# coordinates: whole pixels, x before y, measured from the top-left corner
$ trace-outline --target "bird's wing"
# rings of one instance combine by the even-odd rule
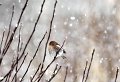
[[[62,49],[60,45],[56,45],[56,48],[55,48],[57,51],[61,48],[62,51],[63,49],[63,53],[67,53],[66,52],[63,48]]]
[[[60,46],[60,44],[59,44],[56,42],[55,41],[55,45],[59,45]]]
[[[59,44],[55,46],[55,50],[58,51],[60,49],[60,45]]]

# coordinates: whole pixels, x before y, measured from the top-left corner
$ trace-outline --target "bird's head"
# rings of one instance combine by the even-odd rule
[[[60,45],[58,43],[54,41],[50,41],[49,45],[52,46]]]

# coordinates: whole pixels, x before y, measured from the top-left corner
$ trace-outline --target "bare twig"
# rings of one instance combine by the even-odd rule
[[[10,32],[10,29],[13,17],[14,13],[14,6],[13,4],[12,11],[12,15],[10,21],[9,28],[6,40],[5,41],[3,52],[4,52],[5,46],[7,42]],[[0,59],[0,65],[1,65],[3,58],[5,54],[2,54],[2,57]],[[3,33],[2,42],[1,40],[1,45],[0,46],[1,48],[2,46],[2,44],[4,36],[5,30]],[[1,54],[2,51],[0,47],[0,54]]]
[[[38,81],[36,82],[39,82],[45,73],[52,64],[57,58],[57,55],[64,45],[65,41],[65,39],[62,45],[58,51],[57,50],[56,54],[53,59],[44,70],[45,71],[40,72],[40,73],[37,78],[36,78],[34,82],[38,79]]]
[[[19,51],[21,51],[23,46],[23,42],[21,42]]]
[[[118,72],[119,74],[119,68],[117,67],[116,73],[115,82],[117,82]]]
[[[6,44],[6,45],[3,50],[2,55],[4,56],[8,50],[13,40],[13,38],[18,27],[24,12],[27,6],[28,0],[26,0],[24,7],[22,9],[20,16],[18,20],[17,25],[13,30],[12,35],[11,33],[10,38]],[[3,77],[5,78],[10,74],[12,70],[10,68],[9,72]],[[14,65],[15,66],[17,63],[14,64]],[[0,64],[2,61],[1,59]],[[13,69],[15,68],[14,66]],[[3,79],[2,78],[2,80],[3,80]],[[0,81],[1,81],[1,80],[0,79]]]
[[[10,80],[11,75],[13,70],[14,70],[14,64],[15,62],[14,57],[12,63],[10,70],[10,71],[6,76],[5,75],[3,80],[6,78],[5,82],[9,82]]]
[[[17,74],[24,63],[26,58],[28,54],[28,52],[24,57],[21,64],[20,65],[13,77],[11,82],[13,82],[14,79]]]
[[[13,30],[12,34],[11,34],[9,39],[8,42],[7,42],[5,47],[4,48],[2,53],[3,55],[4,56],[8,50],[13,40],[13,38],[18,27],[22,17],[25,10],[27,6],[28,2],[28,0],[26,0],[24,7],[22,9],[20,16],[18,20],[17,25]],[[1,60],[0,63],[2,62]]]
[[[41,65],[41,62],[38,66],[36,71],[31,79],[31,82],[32,82],[39,70]]]
[[[1,82],[6,78],[7,80],[7,78],[11,72],[12,70],[11,68],[10,70],[1,80],[0,78],[0,82]]]
[[[91,60],[88,68],[87,73],[85,80],[85,82],[87,82],[88,77],[90,70],[93,59],[94,54],[95,50],[94,48],[93,50]]]
[[[45,47],[44,55],[42,63],[41,71],[41,73],[43,69],[46,56],[47,46],[50,38],[52,27],[54,17],[55,13],[56,6],[57,4],[57,0],[56,0],[54,6],[54,8],[52,18],[50,22],[50,25],[48,37],[46,42]],[[46,0],[44,0],[44,1],[45,1]]]
[[[16,61],[13,56],[13,59],[11,67],[11,71],[7,77],[6,80],[6,82],[10,82],[10,78],[14,69],[13,66],[14,68],[14,64]]]
[[[1,44],[0,44],[0,55],[3,55],[1,53],[2,52],[2,45],[3,45],[4,34],[5,34],[5,31],[4,30],[2,36]],[[1,66],[1,63],[0,63]],[[1,61],[1,59],[0,60]],[[2,58],[2,57],[1,57]]]
[[[33,57],[30,61],[26,71],[25,72],[20,81],[21,82],[23,81],[23,79],[27,73],[29,69],[29,67],[30,67],[32,62],[36,56],[40,46],[45,37],[47,33],[48,32],[46,32],[43,37],[42,39],[39,43],[37,48]]]
[[[12,8],[12,13],[9,25],[8,33],[7,34],[7,38],[6,38],[4,47],[5,47],[7,42],[8,42],[8,37],[9,39],[11,27],[14,14],[14,4]]]
[[[86,61],[86,63],[83,74],[82,82],[84,82],[85,75],[87,67],[88,61]]]
[[[21,25],[20,27],[19,32],[18,43],[17,48],[17,52],[16,63],[17,61],[16,68],[16,73],[18,69],[18,61],[20,49],[21,37],[21,33],[20,35],[21,29]],[[15,74],[15,82],[17,81],[17,74]]]
[[[43,10],[44,2],[43,3],[41,7],[41,9],[37,18],[36,22],[35,22],[33,30],[26,44],[20,57],[19,56],[19,61],[21,59],[24,54],[25,51],[33,35],[36,29],[36,27],[41,16]]]
[[[53,73],[47,82],[51,82],[52,79],[57,75],[61,68],[61,65],[58,69],[58,65],[57,64],[53,72]]]
[[[35,57],[41,44],[43,40],[44,39],[47,32],[46,32],[43,37],[41,41],[40,41],[36,51],[33,57],[30,61],[28,66],[27,69],[22,77],[23,78],[19,81],[22,82],[23,79],[27,73],[31,64]],[[17,74],[16,72],[15,76]],[[18,72],[18,71],[17,70],[17,72]],[[13,79],[14,79],[14,78],[13,77]],[[13,80],[12,79],[12,81],[13,81]]]
[[[17,30],[19,25],[24,12],[27,6],[29,0],[26,0],[24,7],[23,7],[19,18],[17,24],[18,25],[14,28],[9,40],[8,43],[7,43],[5,48],[3,54],[7,54],[6,53],[9,48],[9,47],[11,44],[16,31]]]
[[[17,51],[17,55],[20,55],[18,54],[20,50],[22,47],[20,47],[21,39],[21,33],[20,35],[21,30],[21,26],[20,25],[19,31],[18,40]]]
[[[0,82],[4,80],[5,78],[9,78],[8,77],[12,72],[15,67],[15,63],[14,65],[15,62],[13,62],[11,66],[11,68],[9,72],[0,80]],[[23,64],[28,53],[27,53],[24,58],[22,63],[19,68],[21,68],[22,64]]]
[[[68,67],[67,65],[65,75],[64,82],[66,82],[66,80],[68,72],[67,73],[68,69]]]
[[[25,4],[20,15],[19,19],[17,23],[17,27],[15,27],[13,31],[7,44],[5,48],[4,49],[3,54],[6,54],[7,50],[8,50],[10,45],[12,41],[16,31],[18,27],[20,22],[25,9],[27,6],[28,0],[26,0]],[[42,11],[43,7],[42,7],[37,19],[35,23],[34,28],[26,44],[25,45],[24,49],[23,49],[22,53],[18,59],[18,61],[16,62],[15,62],[14,66],[15,66],[17,65],[17,62],[21,60],[21,59],[23,56],[28,45],[36,29],[37,24],[39,20],[42,13]],[[5,75],[6,77],[11,71],[11,70]],[[43,4],[42,3],[42,5],[43,5]],[[15,67],[14,67],[14,68],[15,68]]]
[[[2,40],[1,39],[0,50],[0,67],[3,59],[3,55],[1,54],[2,50],[3,41],[4,37],[5,31],[3,31]]]

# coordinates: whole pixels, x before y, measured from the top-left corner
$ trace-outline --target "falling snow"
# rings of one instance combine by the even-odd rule
[[[120,67],[120,33],[120,1],[118,0],[65,0],[58,0],[58,2],[55,14],[55,19],[54,17],[52,28],[50,40],[54,40],[58,42],[60,45],[65,39],[65,43],[63,47],[66,51],[65,57],[66,55],[67,59],[67,60],[63,61],[63,59],[58,60],[58,65],[64,66],[63,67],[59,74],[58,72],[58,77],[54,78],[55,79],[51,82],[61,82],[60,78],[61,79],[64,79],[65,69],[66,66],[68,66],[68,76],[66,82],[74,82],[75,75],[79,75],[76,77],[78,77],[76,82],[81,82],[82,76],[84,70],[85,64],[86,61],[90,62],[91,54],[93,49],[95,48],[94,62],[92,63],[92,67],[90,71],[90,75],[89,80],[91,80],[87,82],[114,82],[113,80],[115,75],[116,67]],[[19,77],[18,79],[20,80],[28,64],[28,63],[32,57],[39,42],[46,31],[47,31],[48,33],[53,9],[53,4],[54,0],[47,0],[45,4],[44,9],[38,24],[36,28],[35,32],[25,53],[29,53],[25,62],[25,63],[19,73]],[[0,40],[1,42],[3,30],[7,35],[11,14],[11,10],[13,3],[15,6],[15,15],[14,15],[11,29],[15,28],[17,25],[17,21],[20,14],[22,8],[21,5],[24,5],[24,0],[23,1],[19,0],[1,0],[2,5],[0,5]],[[23,23],[18,26],[22,28],[21,31],[21,39],[24,45],[22,46],[24,47],[26,42],[32,31],[34,24],[39,12],[41,1],[39,0],[33,1],[35,0],[32,0],[28,2],[28,6],[22,18],[22,22]],[[0,79],[2,79],[6,72],[7,69],[7,72],[10,66],[12,60],[13,62],[14,60],[14,55],[16,58],[17,48],[18,39],[19,35],[18,32],[16,32],[13,43],[11,45],[7,55],[2,63],[2,67],[0,67]],[[46,40],[44,40],[38,51],[37,56],[31,66],[31,70],[33,70],[34,71],[29,71],[26,76],[27,77],[32,77],[36,69],[36,67],[40,61],[42,61],[45,43]],[[52,73],[54,68],[54,65],[56,65],[56,61],[46,73],[45,77],[47,77],[44,79],[48,79]],[[52,59],[52,58],[48,53],[48,49],[47,51],[47,55],[45,63],[48,64]],[[26,78],[23,82],[28,82],[30,78]],[[119,74],[117,81],[120,82],[120,76]],[[10,34],[14,32],[10,31]],[[6,34],[5,36],[4,40],[6,38]],[[47,35],[45,38],[46,39]],[[98,54],[100,55],[95,55]],[[105,74],[108,73],[110,74]]]
[[[101,58],[100,61],[100,63],[103,63],[103,58]]]
[[[71,27],[74,25],[71,23],[68,25]]]
[[[75,17],[74,16],[69,18],[72,20],[75,20]]]

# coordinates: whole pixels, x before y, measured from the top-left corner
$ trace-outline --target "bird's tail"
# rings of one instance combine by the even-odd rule
[[[66,56],[62,55],[61,57],[64,59],[66,59]]]
[[[63,53],[67,54],[66,53],[66,52],[63,48]]]

